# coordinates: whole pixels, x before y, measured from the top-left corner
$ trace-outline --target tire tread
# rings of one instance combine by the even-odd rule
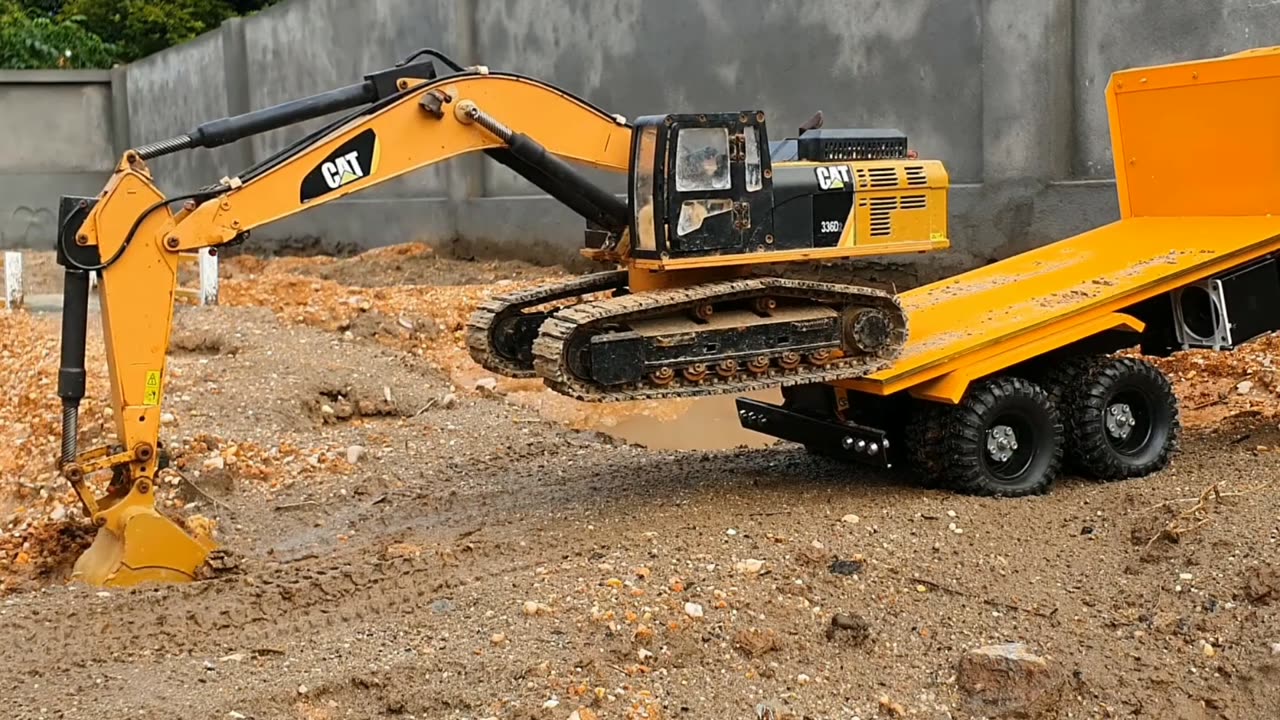
[[[1060,470],[1063,456],[1063,427],[1056,408],[1046,391],[1038,384],[1021,377],[996,377],[970,386],[965,400],[948,415],[944,430],[945,442],[933,451],[942,464],[950,484],[959,492],[972,495],[1014,497],[1043,494],[1056,478]],[[1032,403],[1045,413],[1053,429],[1051,439],[1040,439],[1042,451],[1047,450],[1050,454],[1048,463],[1031,482],[1015,486],[1002,484],[990,477],[985,470],[982,458],[985,451],[985,430],[990,413],[999,406],[1020,399]]]
[[[1166,468],[1179,446],[1181,426],[1177,399],[1166,376],[1150,362],[1134,358],[1108,358],[1093,358],[1074,390],[1064,399],[1065,417],[1069,463],[1094,479],[1112,481],[1143,477]],[[1103,418],[1110,391],[1128,378],[1135,378],[1157,392],[1155,400],[1159,405],[1152,414],[1168,418],[1168,436],[1157,454],[1145,462],[1136,463],[1127,461],[1112,451],[1105,435]]]

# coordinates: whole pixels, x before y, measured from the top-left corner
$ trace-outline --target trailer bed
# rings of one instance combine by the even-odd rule
[[[988,366],[995,369],[1055,348],[1077,328],[1080,337],[1124,323],[1128,316],[1116,315],[1133,304],[1280,249],[1280,216],[1216,217],[1132,217],[1009,258],[975,270],[903,293],[900,297],[910,316],[910,341],[899,358],[889,369],[837,385],[882,396],[906,389],[937,399],[955,402],[969,378]]]

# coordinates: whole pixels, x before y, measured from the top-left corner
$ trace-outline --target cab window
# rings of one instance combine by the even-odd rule
[[[657,251],[654,220],[654,179],[655,151],[657,140],[657,129],[651,125],[642,129],[635,160],[634,185],[635,225],[637,236],[635,240],[638,249],[646,251]]]
[[[676,189],[681,192],[693,191],[727,190],[731,186],[729,162],[729,137],[727,128],[687,128],[680,131],[677,144],[676,163]]]

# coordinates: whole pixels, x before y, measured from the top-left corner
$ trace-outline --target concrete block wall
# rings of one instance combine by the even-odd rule
[[[50,247],[55,232],[58,198],[63,194],[96,194],[115,162],[117,140],[123,153],[123,138],[114,135],[112,74],[105,71],[0,71],[0,177],[0,248]]]
[[[1280,42],[1280,10],[1255,0],[794,0],[366,0],[291,0],[252,17],[233,21],[200,38],[115,71],[99,84],[94,145],[59,149],[85,178],[110,166],[101,151],[167,138],[204,122],[356,82],[367,72],[388,67],[423,45],[441,49],[467,64],[480,63],[545,79],[625,117],[675,110],[764,109],[774,138],[787,134],[819,108],[831,126],[892,126],[906,131],[923,156],[943,159],[953,178],[951,252],[894,259],[867,267],[892,267],[910,283],[965,269],[1114,220],[1117,212],[1103,90],[1111,72],[1122,67],[1204,57]],[[300,246],[342,251],[420,239],[467,254],[499,254],[549,262],[572,261],[581,242],[582,221],[506,169],[478,156],[425,169],[348,200],[334,202],[255,231],[253,245],[269,248]],[[201,187],[258,161],[319,125],[313,121],[213,151],[201,150],[152,163],[164,188],[175,192]],[[24,233],[21,242],[44,241],[44,226]],[[619,178],[593,174],[616,192],[625,188]],[[0,193],[0,218],[12,215]]]

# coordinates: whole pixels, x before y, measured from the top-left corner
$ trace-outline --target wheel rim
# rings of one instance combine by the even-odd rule
[[[1011,482],[1018,481],[1031,465],[1035,455],[1035,440],[1033,426],[1026,418],[1019,415],[1005,415],[996,419],[987,429],[985,438],[983,460],[990,473],[1000,481]]]
[[[1137,390],[1123,390],[1113,395],[1108,401],[1103,412],[1104,435],[1111,448],[1118,453],[1126,456],[1138,454],[1145,449],[1152,435],[1153,422],[1151,404],[1145,394]]]

